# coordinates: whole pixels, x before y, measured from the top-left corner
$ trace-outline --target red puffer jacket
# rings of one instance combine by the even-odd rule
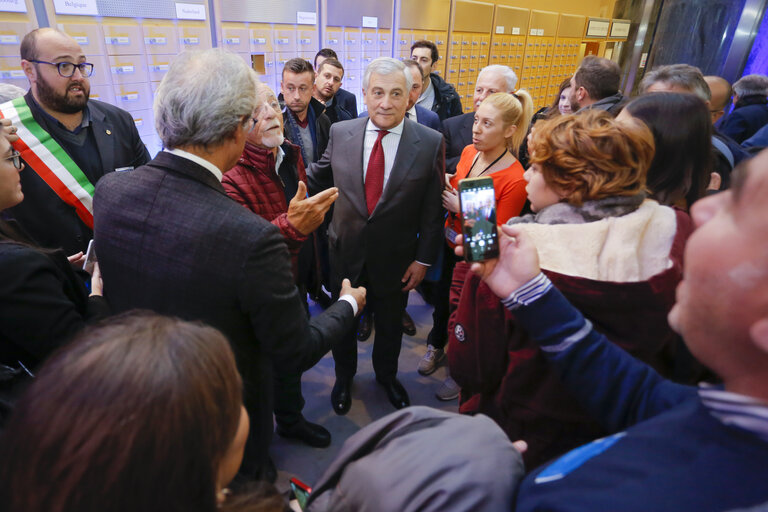
[[[307,236],[298,231],[287,219],[288,203],[285,198],[284,185],[275,170],[275,158],[270,150],[257,147],[247,142],[244,151],[236,166],[225,173],[221,184],[229,196],[250,210],[266,219],[279,228],[285,238],[294,261]],[[300,181],[307,182],[305,169],[299,148],[286,140],[281,147],[286,153],[280,167],[291,166]]]

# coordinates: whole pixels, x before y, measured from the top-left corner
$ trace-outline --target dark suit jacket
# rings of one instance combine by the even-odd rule
[[[406,119],[391,173],[378,203],[370,216],[367,212],[362,165],[366,117],[334,124],[331,128],[328,148],[322,159],[310,167],[308,174],[310,189],[314,193],[332,186],[339,187],[339,196],[334,205],[334,212],[329,231],[332,286],[339,288],[342,277],[348,277],[357,284],[365,266],[370,285],[377,294],[393,293],[401,289],[401,279],[407,268],[415,260],[429,264],[434,262],[443,237],[442,224],[441,192],[443,187],[444,147],[440,133]]]
[[[474,112],[470,112],[464,114],[446,119],[442,122],[443,132],[445,138],[446,150],[446,173],[454,174],[462,153],[464,149],[467,145],[472,144],[472,130],[474,119]]]
[[[17,220],[23,227],[43,248],[63,248],[67,254],[73,254],[79,251],[85,252],[89,241],[93,235],[91,229],[81,221],[74,208],[64,203],[42,179],[30,167],[21,173],[21,183],[25,198],[23,202],[9,210],[11,216]],[[149,153],[140,138],[132,118],[129,113],[117,107],[91,99],[88,104],[91,117],[92,129],[102,163],[102,175],[113,171],[117,168],[141,166],[150,160]],[[26,99],[35,120],[45,129],[49,120],[35,103]],[[68,147],[59,141],[65,151]]]
[[[357,100],[356,95],[344,89],[340,88],[336,94],[335,99],[341,107],[345,110],[350,113],[353,119],[358,117]]]
[[[330,343],[352,327],[354,319],[350,305],[344,302],[335,304],[308,322],[291,270],[291,260],[283,237],[278,228],[228,197],[221,184],[211,172],[190,160],[162,151],[154,160],[134,171],[105,176],[98,184],[95,196],[95,243],[104,280],[107,297],[115,311],[143,308],[189,320],[200,320],[221,330],[231,342],[244,383],[244,403],[251,416],[251,433],[246,451],[246,467],[258,467],[265,462],[272,432],[272,371],[305,371],[316,363],[330,348]]]

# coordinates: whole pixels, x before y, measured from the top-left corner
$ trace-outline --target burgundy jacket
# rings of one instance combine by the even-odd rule
[[[224,174],[222,184],[228,195],[236,201],[278,227],[285,238],[294,261],[307,236],[299,232],[287,219],[288,205],[281,180],[275,170],[275,159],[271,151],[246,143],[243,154],[236,165]],[[286,140],[281,147],[286,154],[280,167],[290,166],[298,176],[298,179],[306,184],[306,172],[299,148]]]
[[[580,406],[562,382],[558,374],[529,335],[516,325],[514,316],[469,267],[468,263],[462,262],[455,267],[450,298],[452,312],[448,327],[449,343],[448,357],[451,375],[461,387],[460,413],[482,413],[491,417],[501,426],[512,440],[523,439],[530,445],[524,456],[528,470],[579,445],[605,435],[605,431]],[[682,260],[685,243],[693,228],[691,220],[685,212],[677,210],[677,228],[670,252],[671,267],[645,281],[633,282],[598,281],[544,270],[553,283],[593,324],[596,329],[637,358],[648,363],[665,376],[670,376],[682,341],[667,324],[667,314],[674,303],[676,286],[682,277]]]

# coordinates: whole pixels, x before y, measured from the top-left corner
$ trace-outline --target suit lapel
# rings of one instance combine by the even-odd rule
[[[381,197],[374,210],[372,216],[395,195],[402,182],[409,173],[415,161],[415,156],[418,152],[418,147],[417,145],[420,140],[414,128],[416,122],[406,119],[404,125],[392,169]]]
[[[106,117],[102,111],[91,106],[89,108],[91,116],[93,132],[100,156],[104,173],[114,171],[115,138],[117,135],[111,122],[107,121]]]
[[[466,116],[464,121],[463,126],[460,132],[464,138],[464,147],[472,143],[472,132],[474,121],[474,113]]]
[[[349,151],[345,152],[348,156],[348,161],[344,163],[343,169],[337,169],[334,173],[334,183],[339,189],[348,191],[352,202],[364,218],[368,217],[365,193],[363,171],[364,161],[363,157],[365,133],[368,117],[358,119],[353,123],[345,134],[345,139],[333,143],[349,147]]]
[[[201,183],[228,197],[222,185],[211,171],[188,159],[170,153],[162,150],[151,163],[156,166],[163,167],[174,173],[182,175],[188,178]]]

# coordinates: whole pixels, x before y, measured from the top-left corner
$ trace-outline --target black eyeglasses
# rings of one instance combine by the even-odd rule
[[[7,157],[3,160],[11,160],[13,164],[16,169],[21,170],[22,168],[21,153],[17,151],[13,150],[10,156]]]
[[[68,78],[73,76],[76,68],[77,68],[84,77],[90,77],[93,72],[94,64],[85,62],[78,64],[67,62],[62,62],[56,63],[38,60],[29,60],[29,62],[46,64],[56,66],[60,76]]]

